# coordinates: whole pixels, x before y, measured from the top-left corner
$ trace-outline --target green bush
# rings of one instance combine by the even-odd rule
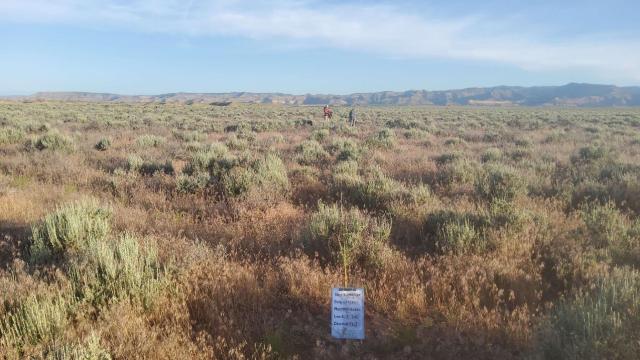
[[[584,206],[580,213],[581,217],[585,224],[585,235],[588,236],[587,243],[597,249],[603,249],[622,241],[626,237],[628,228],[627,224],[627,220],[623,214],[616,208],[615,204],[609,202],[603,205],[596,204]]]
[[[525,193],[525,184],[523,180],[515,170],[509,167],[498,165],[489,165],[484,170],[477,178],[475,182],[475,187],[476,195],[481,199],[491,202],[500,199],[500,200],[511,201],[518,195]]]
[[[60,294],[54,296],[40,297],[33,295],[24,300],[14,309],[3,315],[0,319],[0,343],[5,347],[11,349],[18,349],[19,353],[25,346],[48,342],[59,336],[65,329],[68,325],[69,302]]]
[[[503,155],[501,150],[497,148],[489,148],[485,150],[481,156],[481,161],[484,163],[491,162],[495,162],[499,161],[502,157],[502,155]]]
[[[522,161],[522,160],[531,158],[532,155],[530,151],[526,149],[522,148],[518,149],[516,149],[510,152],[509,155],[510,158],[515,161]]]
[[[144,163],[144,160],[139,156],[134,154],[127,157],[127,163],[126,167],[128,172],[134,173],[138,172]]]
[[[166,141],[166,139],[162,137],[154,135],[153,135],[146,134],[141,136],[136,139],[136,145],[140,147],[157,147],[164,144]]]
[[[435,180],[437,184],[447,189],[451,190],[458,186],[467,185],[472,184],[476,176],[477,170],[474,164],[466,159],[462,159],[460,160],[452,161],[439,166],[435,175]]]
[[[110,211],[97,205],[96,201],[81,201],[58,209],[55,213],[46,216],[42,224],[33,227],[30,250],[32,261],[45,260],[57,255],[62,260],[63,268],[71,281],[74,294],[79,301],[87,301],[96,306],[106,304],[112,300],[126,298],[139,300],[145,305],[149,305],[160,285],[163,271],[157,261],[155,246],[148,244],[140,245],[135,237],[124,235],[114,242],[110,238]]]
[[[307,140],[298,145],[296,150],[298,154],[297,157],[298,162],[302,165],[309,165],[320,164],[328,160],[329,155],[324,149],[321,144],[314,140]]]
[[[70,138],[55,131],[51,131],[36,139],[35,144],[35,148],[39,150],[53,150],[51,151],[62,150],[69,151],[73,149],[73,142]]]
[[[323,261],[339,266],[351,268],[354,264],[364,269],[376,269],[384,263],[384,256],[388,249],[387,244],[391,230],[391,224],[384,220],[369,217],[358,209],[345,210],[336,204],[330,206],[320,203],[317,211],[311,216],[305,239],[305,248],[312,254],[317,252]]]
[[[464,140],[459,138],[449,138],[451,139],[447,139],[444,143],[444,145],[449,146],[461,146],[466,144]]]
[[[378,167],[372,167],[365,172],[363,181],[360,182],[357,187],[354,188],[347,194],[354,198],[355,202],[366,209],[374,211],[388,210],[394,200],[399,199],[400,192],[403,188],[402,185],[385,175],[383,171]]]
[[[330,149],[331,153],[337,156],[337,161],[348,161],[353,160],[357,161],[361,154],[361,150],[357,143],[353,140],[349,139],[340,138],[334,140],[331,145]]]
[[[234,134],[227,138],[226,145],[229,149],[238,150],[238,151],[242,151],[246,150],[249,146],[248,140],[240,138]]]
[[[491,223],[494,228],[509,226],[519,229],[523,223],[527,216],[525,211],[512,202],[502,199],[495,199],[489,204],[488,215]]]
[[[434,160],[438,166],[441,166],[453,163],[460,161],[464,159],[463,155],[459,153],[445,153],[438,156],[434,157]]]
[[[111,145],[111,143],[110,139],[106,138],[102,138],[97,142],[95,146],[94,146],[96,150],[102,151],[106,151]]]
[[[374,135],[368,142],[373,145],[384,148],[392,148],[395,144],[396,139],[396,135],[393,130],[388,128],[384,128]]]
[[[344,161],[335,165],[331,174],[332,176],[332,183],[334,192],[338,194],[341,193],[349,193],[354,188],[358,186],[363,182],[359,174],[359,167],[357,161]]]
[[[199,191],[204,189],[208,184],[210,180],[209,174],[200,172],[193,175],[180,174],[176,179],[176,190],[180,193],[195,193]]]
[[[197,141],[193,141],[185,144],[185,146],[184,146],[187,151],[191,153],[197,152],[202,150],[207,146]]]
[[[198,151],[192,154],[191,155],[188,162],[183,170],[184,173],[190,175],[194,175],[199,173],[208,172],[215,166],[214,162],[228,154],[228,148],[223,144],[219,143],[211,144],[208,149]]]
[[[412,128],[413,129],[406,130],[403,134],[406,139],[426,139],[429,134],[429,133],[423,130]]]
[[[57,347],[49,352],[48,359],[53,360],[68,360],[72,359],[85,360],[111,360],[111,356],[108,351],[101,346],[99,337],[95,334],[91,334],[84,342]]]
[[[70,250],[76,250],[85,246],[88,239],[96,239],[101,242],[108,236],[110,229],[109,221],[111,216],[111,211],[107,208],[100,207],[95,201],[85,200],[58,208],[55,212],[46,216],[41,224],[32,227],[30,254],[33,261],[47,260],[52,256],[58,256]]]
[[[234,167],[224,174],[220,181],[220,186],[222,193],[225,197],[236,197],[245,194],[253,187],[254,181],[254,173],[248,168],[237,166],[239,167]]]
[[[311,139],[320,142],[328,138],[330,134],[330,133],[329,129],[316,129],[318,130],[314,130],[311,134]]]
[[[547,144],[554,143],[558,142],[564,139],[566,136],[565,132],[561,131],[555,131],[548,135],[547,135],[543,141],[543,143]]]
[[[417,128],[419,129],[424,127],[424,125],[415,120],[399,119],[394,119],[386,122],[385,126],[390,128],[394,128],[411,129]]]
[[[614,268],[610,275],[601,277],[596,280],[593,289],[588,289],[579,293],[575,299],[563,301],[555,309],[540,334],[540,349],[543,357],[549,359],[634,359],[640,352],[640,273],[626,268]]]
[[[138,168],[138,172],[143,175],[152,175],[158,172],[161,172],[168,175],[174,175],[174,170],[172,162],[168,160],[163,163],[152,161],[147,161],[143,162],[141,166]]]
[[[150,243],[144,243],[140,245],[137,239],[129,235],[124,235],[115,241],[107,241],[94,237],[88,237],[85,241],[84,247],[72,255],[66,270],[71,280],[74,292],[81,300],[86,301],[95,306],[100,306],[108,304],[113,300],[124,299],[137,300],[147,307],[151,305],[163,282],[164,271],[157,259],[156,248]]]
[[[485,233],[485,229],[490,225],[488,220],[482,217],[470,214],[462,214],[450,211],[440,211],[428,215],[423,226],[423,230],[427,237],[424,245],[427,251],[434,251],[440,254],[448,254],[446,253],[461,254],[485,251],[489,245]]]
[[[0,145],[9,144],[13,144],[18,142],[22,140],[25,136],[24,132],[18,129],[9,127],[0,128]]]
[[[577,154],[573,155],[571,159],[572,163],[576,164],[593,162],[605,159],[608,155],[608,151],[604,147],[596,145],[590,145],[592,146],[583,147],[578,150]]]
[[[288,190],[290,186],[286,167],[282,161],[277,155],[271,153],[260,159],[254,164],[255,178],[258,187],[261,189],[273,192],[284,193]]]
[[[589,246],[596,250],[605,259],[617,265],[627,265],[636,267],[640,267],[640,220],[633,221],[619,210],[612,201],[604,204],[595,203],[584,205],[580,212],[581,218],[584,223],[584,227],[580,229],[579,234],[580,238]]]
[[[199,132],[195,131],[174,131],[173,134],[177,139],[182,141],[185,142],[193,142],[202,141],[206,139],[205,135]]]
[[[236,135],[239,140],[243,140],[249,143],[252,143],[256,141],[257,137],[257,132],[256,132],[249,128],[240,128],[236,134]]]
[[[409,188],[387,176],[377,165],[366,169],[360,174],[357,163],[353,161],[345,161],[337,164],[332,173],[331,190],[335,198],[345,200],[352,204],[370,211],[377,212],[387,212],[391,210],[394,204],[414,204],[424,202],[430,195],[430,191],[428,187],[424,186]]]
[[[240,159],[232,157],[223,157],[216,162],[212,168],[212,178],[217,185],[222,195],[229,197],[236,197],[247,193],[253,190],[262,196],[268,196],[275,195],[280,196],[285,194],[290,187],[286,167],[280,158],[274,154],[269,154],[264,157],[256,160],[248,159]]]
[[[170,175],[174,175],[174,170],[172,162],[168,160],[163,163],[152,161],[146,161],[137,155],[130,155],[127,159],[127,170],[131,173],[138,173],[142,175],[152,175],[157,172],[161,172]]]
[[[21,122],[19,125],[21,129],[22,130],[26,132],[32,133],[37,132],[45,132],[50,130],[51,126],[50,125],[46,123],[42,123],[35,121],[27,120],[29,121]]]

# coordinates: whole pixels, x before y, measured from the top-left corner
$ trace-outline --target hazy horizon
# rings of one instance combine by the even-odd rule
[[[15,93],[4,91],[0,91],[0,96],[5,97],[13,97],[32,96],[38,93],[75,93],[98,94],[107,94],[125,96],[155,96],[169,94],[217,94],[240,93],[270,94],[301,95],[330,95],[343,96],[361,93],[403,92],[412,91],[420,91],[437,92],[452,91],[476,88],[520,87],[530,88],[531,87],[560,87],[576,83],[565,83],[564,84],[552,85],[547,84],[526,86],[518,85],[504,85],[504,84],[488,86],[472,86],[464,88],[436,89],[395,89],[389,90],[387,89],[362,92],[342,93],[325,93],[319,92],[297,93],[290,93],[282,91],[249,91],[241,90],[219,91],[172,91],[160,93],[121,93],[108,91],[100,92],[77,90],[41,90],[29,93]],[[578,84],[601,86],[611,86],[623,88],[632,87],[640,87],[639,85],[633,85],[623,86],[614,84],[577,83]]]

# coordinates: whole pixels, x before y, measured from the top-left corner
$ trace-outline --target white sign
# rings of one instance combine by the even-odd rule
[[[365,338],[364,317],[365,313],[364,302],[364,289],[360,288],[333,288],[332,291],[331,331],[334,338],[345,339],[359,339],[361,340]]]

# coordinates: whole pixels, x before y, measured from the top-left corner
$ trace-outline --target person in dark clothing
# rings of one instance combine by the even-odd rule
[[[349,113],[349,122],[351,126],[355,126],[356,122],[356,115],[355,108],[352,108]]]

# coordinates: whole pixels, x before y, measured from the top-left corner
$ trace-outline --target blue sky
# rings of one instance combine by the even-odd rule
[[[631,85],[640,85],[640,0],[581,1],[553,1],[549,0],[419,1],[209,0],[0,0],[0,94],[26,94],[38,91],[84,91],[132,94],[154,94],[179,91],[200,92],[251,91],[298,93],[345,93],[390,90],[424,89],[431,90],[500,85],[558,85],[570,82],[586,82]]]

